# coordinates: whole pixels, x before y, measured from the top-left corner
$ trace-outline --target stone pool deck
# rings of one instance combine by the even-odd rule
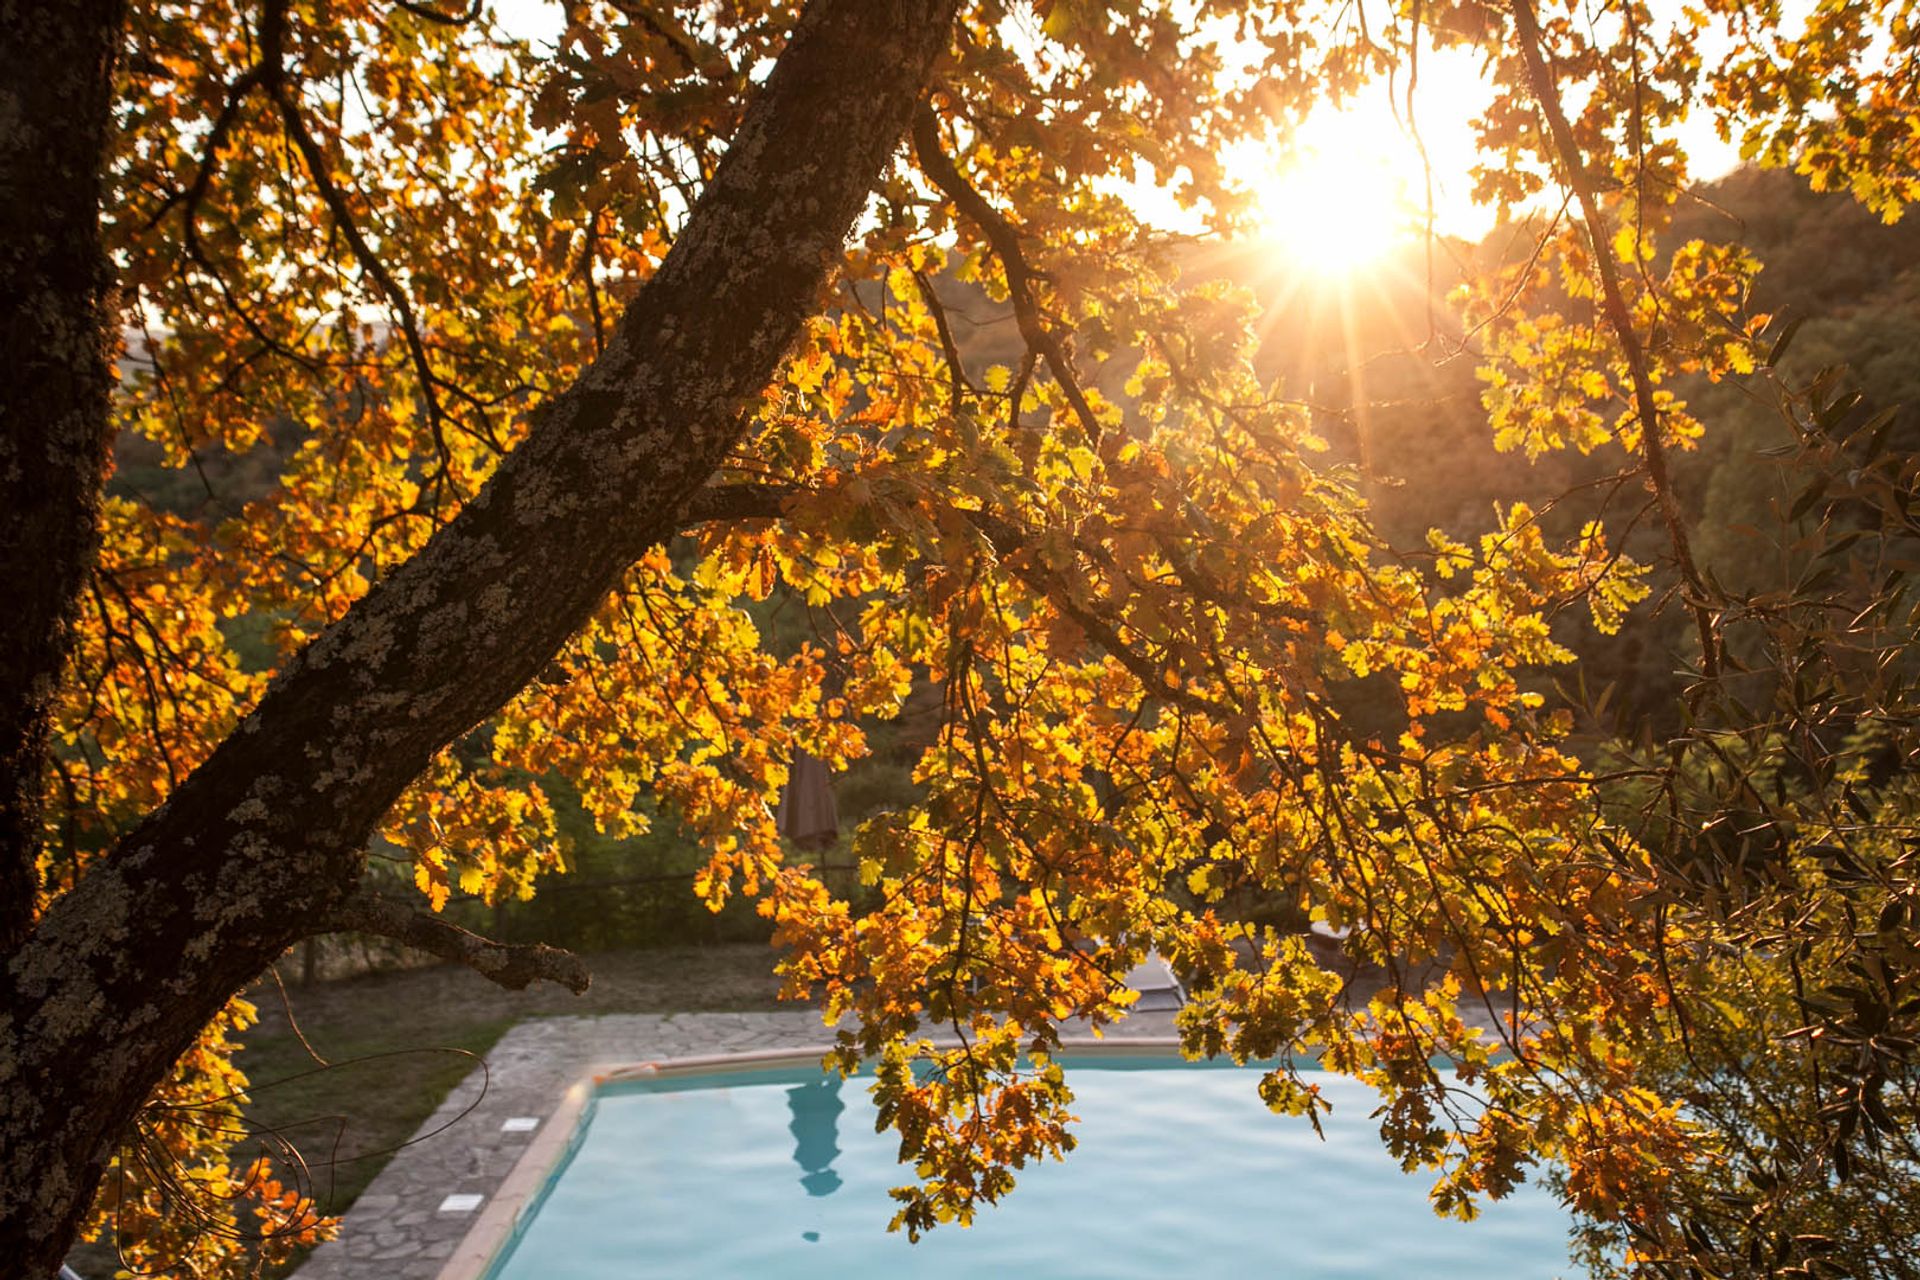
[[[560,1104],[566,1089],[595,1067],[725,1053],[822,1047],[832,1036],[814,1009],[749,1013],[696,1013],[547,1018],[523,1022],[506,1033],[486,1056],[486,1065],[457,1086],[419,1132],[428,1136],[400,1150],[345,1215],[338,1238],[320,1247],[297,1272],[297,1280],[434,1280],[526,1148]],[[1110,1040],[1171,1036],[1172,1014],[1141,1011],[1105,1034]],[[443,1208],[456,1195],[459,1208]]]

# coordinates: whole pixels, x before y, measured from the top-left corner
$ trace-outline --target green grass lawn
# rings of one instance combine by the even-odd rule
[[[249,994],[263,1013],[262,1025],[247,1032],[238,1062],[254,1089],[246,1114],[250,1125],[283,1137],[309,1166],[305,1181],[325,1213],[343,1214],[383,1167],[396,1147],[406,1142],[518,1017],[477,999],[420,1005],[410,998],[432,977],[394,974],[399,982],[365,979],[290,990],[289,999],[308,1044],[331,1065],[320,1066],[291,1027],[274,984],[266,981]],[[77,1248],[67,1261],[87,1280],[113,1275],[120,1267],[110,1241],[102,1240]],[[243,1162],[263,1148],[282,1167],[282,1180],[293,1186],[284,1152],[271,1138],[235,1149],[235,1160]],[[291,1266],[269,1275],[287,1275]]]
[[[326,1213],[343,1213],[385,1164],[395,1147],[407,1141],[516,1019],[485,1016],[476,1009],[466,1016],[440,1015],[429,1033],[401,1018],[383,1022],[362,1012],[301,1024],[309,1042],[327,1062],[323,1067],[291,1031],[252,1037],[239,1060],[252,1085],[248,1122],[292,1142],[309,1168],[313,1192]]]
[[[523,992],[506,992],[468,971],[443,965],[280,988],[269,976],[247,993],[262,1014],[260,1024],[243,1034],[238,1063],[252,1084],[247,1119],[292,1141],[309,1167],[313,1191],[329,1214],[344,1214],[400,1146],[407,1142],[484,1054],[516,1021],[541,1016],[777,1009],[773,951],[761,943],[590,954],[585,957],[594,975],[592,989],[581,998],[547,983]],[[113,1275],[118,1266],[109,1240],[75,1249],[68,1262],[88,1280]],[[271,1276],[283,1276],[298,1266],[298,1259]]]
[[[343,1213],[378,1173],[397,1146],[406,1143],[506,1030],[525,1017],[776,1008],[772,951],[762,944],[591,954],[594,986],[583,998],[549,985],[508,993],[466,970],[443,966],[372,975],[281,989],[268,978],[249,994],[261,1011],[261,1023],[246,1033],[238,1064],[250,1079],[249,1121],[293,1141],[310,1168],[314,1192],[328,1213]]]
[[[270,979],[257,985],[248,995],[261,1009],[262,1023],[241,1036],[245,1047],[236,1059],[253,1089],[245,1113],[251,1126],[290,1142],[309,1168],[303,1180],[326,1213],[343,1214],[390,1159],[393,1149],[407,1141],[484,1054],[521,1015],[486,999],[487,990],[464,991],[465,984],[436,969],[289,988],[285,1002]],[[67,1260],[86,1280],[113,1275],[120,1268],[109,1240],[78,1248]],[[285,1152],[271,1136],[235,1149],[235,1161],[244,1162],[263,1148],[282,1168],[282,1180],[293,1186]],[[428,1000],[423,996],[451,985],[467,998]],[[291,1007],[300,1033],[286,1014]],[[316,1062],[307,1045],[328,1064]],[[286,1275],[292,1266],[268,1274]]]

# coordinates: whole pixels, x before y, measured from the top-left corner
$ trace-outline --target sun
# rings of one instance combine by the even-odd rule
[[[1316,154],[1286,166],[1256,188],[1257,217],[1265,237],[1297,265],[1324,276],[1345,277],[1362,271],[1398,248],[1411,227],[1411,212],[1404,183],[1384,167],[1355,157]]]
[[[1343,279],[1362,274],[1405,242],[1418,224],[1417,209],[1399,137],[1356,112],[1317,115],[1303,127],[1288,158],[1252,182],[1256,220],[1265,239],[1298,268],[1324,278]]]

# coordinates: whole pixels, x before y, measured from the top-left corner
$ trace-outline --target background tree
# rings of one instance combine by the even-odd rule
[[[1291,391],[1259,376],[1252,299],[1199,277],[1185,242],[1145,226],[1114,185],[1148,170],[1228,232],[1244,209],[1222,156],[1437,45],[1480,49],[1495,72],[1482,191],[1519,219],[1543,190],[1565,193],[1524,254],[1479,264],[1467,301],[1495,439],[1527,453],[1617,451],[1614,493],[1642,492],[1693,634],[1701,716],[1746,655],[1698,558],[1671,460],[1703,430],[1670,388],[1762,364],[1748,253],[1698,242],[1652,247],[1689,175],[1670,132],[1689,105],[1716,111],[1756,152],[1892,214],[1913,194],[1909,24],[1883,4],[1822,5],[1796,38],[1770,13],[1716,5],[1672,23],[1635,4],[1537,12],[1531,5],[1053,4],[571,5],[559,54],[543,60],[474,11],[407,3],[12,4],[0,12],[12,102],[46,65],[80,69],[4,125],[9,327],[33,374],[8,386],[7,590],[29,602],[7,635],[5,848],[13,880],[0,1013],[0,1254],[26,1275],[51,1270],[87,1214],[118,1218],[141,1256],[213,1266],[252,1213],[284,1244],[312,1229],[310,1207],[256,1166],[226,1167],[227,1039],[249,1014],[231,996],[295,940],[344,927],[391,934],[512,983],[586,980],[570,956],[473,938],[433,914],[456,886],[492,898],[524,894],[555,855],[546,780],[561,779],[610,833],[641,825],[645,792],[709,846],[703,895],[755,894],[786,945],[789,989],[858,1016],[840,1057],[880,1056],[879,1107],[919,1169],[898,1221],[915,1232],[1003,1194],[1021,1162],[1069,1146],[1067,1089],[1050,1060],[1062,1019],[1123,1014],[1123,971],[1152,944],[1195,977],[1188,1047],[1261,1060],[1308,1048],[1383,1090],[1383,1135],[1406,1163],[1438,1169],[1437,1206],[1461,1214],[1552,1158],[1577,1209],[1657,1266],[1708,1252],[1683,1193],[1724,1151],[1679,1105],[1673,1022],[1721,979],[1673,956],[1741,938],[1679,865],[1708,830],[1610,809],[1541,673],[1571,656],[1553,622],[1571,604],[1611,631],[1649,588],[1595,519],[1554,533],[1518,495],[1478,544],[1435,531],[1412,549],[1390,546]],[[944,704],[915,803],[868,822],[855,845],[878,906],[857,913],[809,868],[784,859],[769,807],[796,749],[845,765],[919,683]],[[139,434],[205,483],[242,464],[276,476],[235,518],[98,494],[114,433]],[[1018,340],[1002,364],[968,360],[952,279],[1005,307]],[[234,1200],[192,1244],[162,1233],[183,1167]],[[775,653],[740,604],[778,594],[804,608],[816,639]],[[1340,966],[1260,922],[1275,910],[1357,926]],[[1312,1113],[1318,1095],[1282,1058],[1261,1087],[1276,1109]],[[1820,1147],[1815,1179],[1879,1123]],[[109,395],[108,334],[135,331]],[[1645,760],[1615,772],[1681,785]],[[368,867],[376,836],[405,866]]]

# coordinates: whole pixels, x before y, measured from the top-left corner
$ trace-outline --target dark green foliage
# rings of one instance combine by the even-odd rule
[[[567,874],[542,876],[532,901],[500,903],[491,910],[473,902],[458,908],[473,917],[472,924],[494,938],[511,941],[543,941],[573,950],[596,951],[766,939],[772,931],[746,900],[736,898],[719,914],[709,912],[692,891],[693,874],[706,858],[702,848],[677,830],[670,816],[654,815],[655,827],[644,835],[619,840],[599,833],[571,796],[555,787],[556,819],[567,860]]]
[[[1920,459],[1892,443],[1902,418],[1896,406],[1875,407],[1832,366],[1799,384],[1782,377],[1775,422],[1787,442],[1768,450],[1767,526],[1732,531],[1770,544],[1772,555],[1753,558],[1717,608],[1726,672],[1685,699],[1675,731],[1645,734],[1614,761],[1643,771],[1611,788],[1615,815],[1653,855],[1675,940],[1664,970],[1719,995],[1676,1011],[1669,1025],[1648,1029],[1643,1054],[1652,1085],[1680,1098],[1726,1158],[1709,1182],[1689,1174],[1674,1189],[1688,1226],[1691,1263],[1713,1260],[1713,1276],[1913,1276],[1914,1188],[1920,1169],[1920,939],[1920,793],[1913,781],[1920,756],[1920,667],[1911,642],[1917,621],[1913,577],[1920,564]]]

